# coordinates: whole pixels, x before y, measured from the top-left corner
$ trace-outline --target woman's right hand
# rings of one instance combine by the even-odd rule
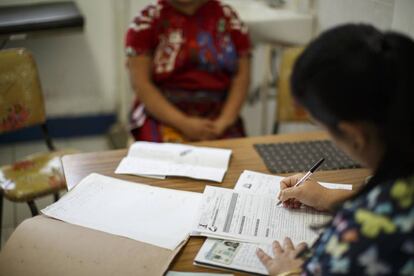
[[[280,183],[280,193],[278,198],[282,201],[285,207],[292,208],[299,208],[303,204],[314,208],[321,211],[325,211],[330,209],[331,205],[330,198],[330,192],[333,191],[324,187],[317,182],[310,179],[307,180],[299,186],[295,187],[294,186],[305,174],[297,174],[292,176],[284,178]]]
[[[180,124],[179,129],[187,139],[193,141],[212,140],[216,138],[214,122],[212,120],[195,117],[188,117]]]

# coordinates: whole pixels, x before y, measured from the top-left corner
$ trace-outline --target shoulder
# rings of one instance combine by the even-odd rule
[[[315,255],[308,262],[306,266],[308,270],[314,265],[332,272],[344,271],[357,274],[390,274],[410,272],[414,274],[414,178],[405,178],[378,184],[368,192],[344,204],[343,208],[338,211],[331,225],[324,233],[319,241]]]
[[[162,2],[157,2],[159,3],[150,4],[143,9],[133,18],[132,22],[129,27],[135,30],[136,32],[139,29],[148,27],[160,18],[163,13],[165,12],[166,8],[165,4]]]
[[[389,235],[402,235],[414,232],[414,177],[408,177],[379,183],[367,193],[355,199],[344,204],[344,207],[340,213],[346,214],[350,215],[349,219],[359,226],[362,235],[367,238],[375,238],[379,235],[383,237]]]
[[[209,0],[211,1],[211,5],[215,7],[223,16],[229,23],[232,29],[235,30],[239,30],[243,32],[243,33],[247,33],[247,28],[246,26],[239,17],[239,16],[236,10],[231,6],[218,0]]]
[[[218,0],[210,0],[210,5],[215,7],[216,9],[221,11],[225,17],[230,18],[234,17],[238,17],[238,15],[234,8],[228,4]]]

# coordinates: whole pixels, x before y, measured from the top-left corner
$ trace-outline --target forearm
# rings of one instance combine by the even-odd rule
[[[163,96],[161,92],[153,83],[151,78],[152,56],[136,56],[128,59],[128,66],[131,84],[138,98],[145,106],[148,112],[158,120],[175,128],[180,129],[179,127],[186,115],[174,106]]]
[[[175,128],[180,129],[180,123],[185,119],[186,115],[174,106],[166,99],[155,85],[148,83],[146,84],[140,84],[135,87],[137,96],[140,101],[145,104],[146,109],[153,117],[162,122]]]
[[[226,122],[226,125],[229,126],[235,122],[239,115],[244,102],[247,95],[250,82],[250,61],[248,57],[242,57],[239,62],[239,69],[237,73],[234,77],[232,81],[227,99],[224,105],[220,115],[219,120]]]

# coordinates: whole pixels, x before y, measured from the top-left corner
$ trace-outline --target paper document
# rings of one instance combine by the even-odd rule
[[[172,250],[176,248],[180,243],[186,239],[192,229],[197,210],[201,199],[201,194],[176,190],[160,188],[121,180],[97,174],[90,174],[57,202],[40,211],[46,215],[70,223],[129,238]]]
[[[242,241],[264,243],[270,243],[274,240],[282,240],[286,237],[289,237],[296,243],[304,241],[310,244],[317,238],[318,234],[308,227],[312,225],[319,225],[327,222],[330,217],[329,215],[306,208],[294,209],[288,209],[277,205],[277,199],[272,195],[259,195],[248,193],[241,193],[230,189],[208,186],[205,187],[194,231],[199,234],[210,237]]]
[[[280,191],[280,184],[281,180],[286,177],[280,176],[267,174],[246,170],[240,175],[240,176],[234,188],[235,191],[241,192],[245,192],[264,195],[272,195],[277,196]],[[323,187],[330,189],[337,189],[352,190],[352,185],[348,184],[341,184],[333,183],[319,182]]]
[[[212,221],[217,221],[206,228],[212,232],[216,230],[212,235],[203,231],[206,236],[217,238],[208,238],[203,245],[194,260],[194,264],[200,266],[237,270],[250,273],[254,273],[264,275],[269,275],[266,269],[257,257],[256,250],[258,247],[262,249],[271,256],[273,256],[272,247],[272,240],[268,240],[263,243],[253,243],[249,238],[248,242],[233,241],[235,240],[245,240],[247,237],[240,237],[246,227],[253,229],[244,233],[250,236],[253,230],[253,235],[260,236],[263,222],[266,227],[269,223],[273,225],[274,233],[269,228],[269,232],[264,232],[266,237],[272,235],[275,240],[283,241],[284,236],[291,237],[294,243],[298,243],[304,241],[311,245],[317,236],[308,226],[314,223],[324,222],[331,217],[325,214],[313,212],[308,209],[301,209],[296,211],[274,206],[275,202],[268,204],[264,201],[261,204],[257,202],[257,198],[244,201],[249,206],[240,206],[242,201],[240,194],[247,194],[256,195],[263,200],[271,201],[275,199],[280,190],[280,181],[285,177],[272,175],[245,170],[240,176],[233,191],[239,193],[236,198],[233,194],[228,208],[225,202],[227,199],[217,197],[209,199],[210,204],[216,205],[217,204],[221,205],[228,210],[224,219],[232,218],[232,221],[228,220],[224,224],[230,225],[225,234],[232,233],[232,223],[234,226],[236,235],[231,237],[231,240],[223,240],[223,235],[220,233],[216,234],[220,229],[215,227],[220,217],[220,213],[215,210],[211,211]],[[324,183],[320,185],[330,189],[342,189],[351,190],[353,186],[348,184]],[[274,216],[273,221],[266,219],[266,215],[270,216]],[[253,214],[256,207],[256,216]],[[233,212],[232,217],[228,214]]]
[[[168,271],[166,275],[164,276],[235,276],[232,274],[225,274],[209,273],[191,272],[182,272]]]
[[[231,155],[231,150],[214,148],[200,147],[179,144],[163,143],[137,142],[130,147],[127,156],[121,161],[114,173],[121,174],[130,174],[142,176],[180,176],[214,181],[218,182],[222,181],[227,170]]]
[[[265,275],[269,275],[263,264],[261,263],[256,255],[257,248],[260,248],[273,258],[272,245],[270,244],[264,244],[246,243],[227,240],[221,240],[208,238],[204,243],[195,258],[194,263],[195,265],[227,269],[239,270],[240,271]]]

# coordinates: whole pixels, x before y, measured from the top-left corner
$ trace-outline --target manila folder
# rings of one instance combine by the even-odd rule
[[[27,220],[18,226],[0,253],[0,275],[6,275],[10,276],[17,275],[58,275],[62,276],[71,275],[163,275],[172,260],[184,244],[184,242],[178,248],[173,251],[122,237],[70,224],[43,216],[38,216]]]

